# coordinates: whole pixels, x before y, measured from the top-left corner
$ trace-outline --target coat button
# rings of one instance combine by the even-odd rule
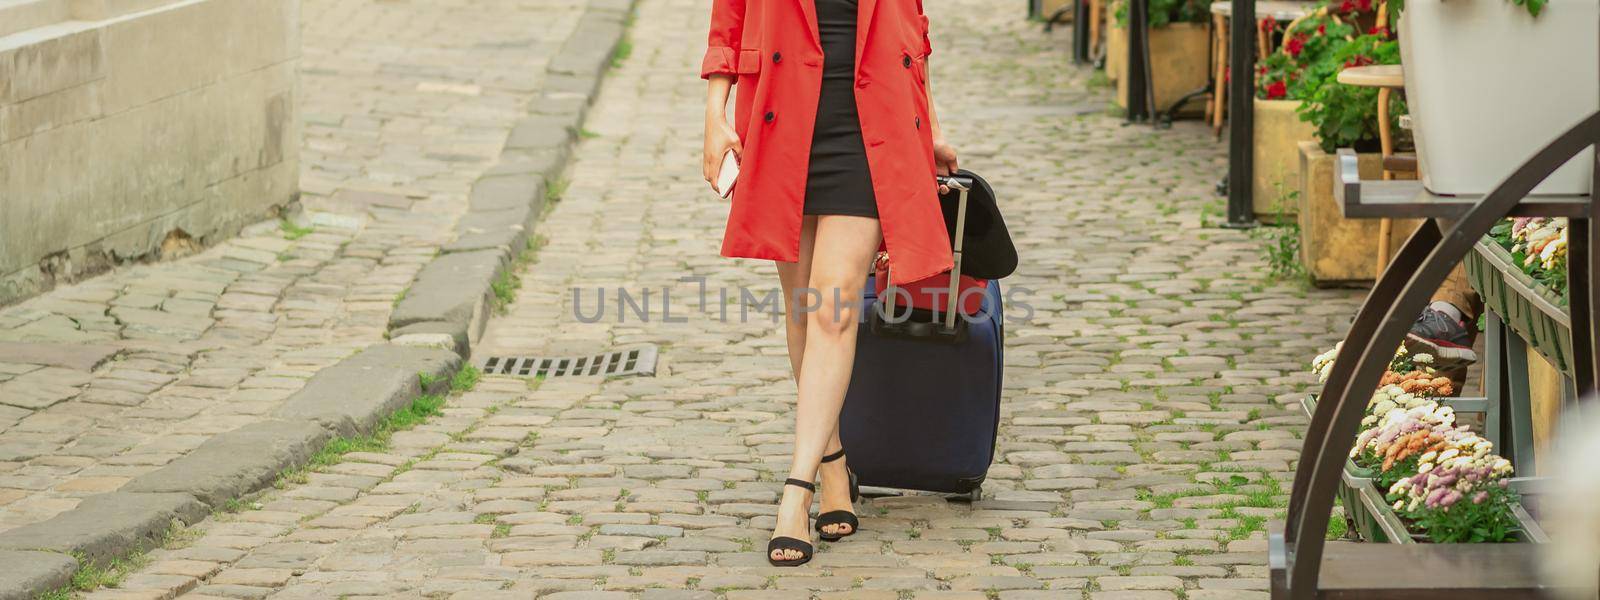
[[[920,130],[920,116],[916,116],[918,117],[914,117],[914,123],[916,128]]]
[[[780,52],[774,52],[772,56],[772,60],[775,64],[781,62],[782,57]]]
[[[775,119],[775,113],[770,111],[765,113],[764,118],[765,122],[773,122]]]
[[[905,68],[910,68],[912,64],[912,58],[908,55],[904,55],[902,63]]]

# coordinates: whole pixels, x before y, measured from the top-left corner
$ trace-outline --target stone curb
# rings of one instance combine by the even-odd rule
[[[439,255],[425,265],[414,280],[405,297],[394,309],[388,323],[390,331],[416,324],[441,322],[456,339],[476,340],[486,325],[493,302],[492,284],[508,269],[511,256],[509,247]]]
[[[475,182],[470,192],[468,211],[456,224],[456,236],[416,277],[406,295],[391,314],[387,331],[392,342],[406,345],[449,345],[464,358],[470,356],[471,347],[486,326],[493,296],[491,287],[528,245],[532,229],[542,215],[551,183],[559,178],[569,162],[580,129],[603,78],[624,35],[635,0],[591,0],[574,29],[548,65],[544,83],[527,116],[513,127],[504,145],[499,161]]]
[[[79,565],[76,559],[68,555],[58,553],[35,551],[14,551],[0,550],[0,565],[5,565],[5,569],[0,569],[0,600],[33,600],[34,595],[30,590],[47,590],[60,588],[68,584]]]
[[[320,426],[332,435],[346,437],[370,432],[381,421],[420,395],[447,391],[450,377],[461,368],[461,358],[453,352],[437,348],[407,347],[386,344],[369,347],[361,352],[317,373],[302,389],[289,397],[272,415],[277,418],[311,423]],[[436,382],[430,387],[422,387],[423,374]]]
[[[7,531],[0,541],[0,550],[32,550],[79,556],[88,565],[105,565],[115,558],[159,543],[175,520],[188,525],[198,521],[209,512],[194,496],[186,493],[138,493],[117,491],[87,497],[76,507],[44,521]],[[17,590],[0,588],[0,595],[15,594]],[[30,595],[46,592],[49,588],[31,590]]]
[[[271,484],[286,465],[303,464],[330,439],[330,432],[313,422],[270,420],[254,423],[216,435],[188,454],[162,467],[133,479],[122,487],[120,491],[188,493],[213,510],[224,502]]]

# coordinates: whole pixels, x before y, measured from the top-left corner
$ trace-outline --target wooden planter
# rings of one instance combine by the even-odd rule
[[[1511,253],[1493,239],[1484,237],[1462,263],[1470,283],[1484,301],[1485,308],[1500,317],[1499,322],[1521,341],[1516,347],[1534,350],[1525,359],[1507,365],[1507,369],[1520,369],[1525,363],[1525,372],[1508,373],[1514,385],[1524,377],[1531,437],[1533,461],[1525,461],[1517,467],[1525,470],[1532,466],[1532,473],[1543,473],[1548,457],[1546,452],[1569,398],[1573,364],[1573,342],[1569,315],[1565,301],[1560,295],[1534,280],[1515,265]]]
[[[1487,308],[1502,316],[1507,326],[1518,333],[1534,350],[1560,371],[1567,374],[1572,373],[1573,347],[1570,319],[1563,298],[1537,282],[1515,265],[1510,252],[1488,237],[1480,240],[1463,263],[1472,287],[1478,291]]]
[[[1411,544],[1428,542],[1427,535],[1412,533],[1386,499],[1385,491],[1378,488],[1374,471],[1359,466],[1347,458],[1341,477],[1341,484],[1336,495],[1343,507],[1350,531],[1363,541],[1378,543]],[[1521,504],[1517,503],[1511,507],[1521,529],[1523,541],[1544,542],[1548,539],[1542,528]],[[1316,395],[1308,395],[1301,403],[1308,417],[1314,413],[1317,400]]]
[[[1165,26],[1150,29],[1149,42],[1151,58],[1151,81],[1155,102],[1154,110],[1163,111],[1184,96],[1206,85],[1209,80],[1209,55],[1211,39],[1207,25],[1192,23],[1172,23]],[[1126,28],[1113,26],[1112,31],[1118,31],[1123,36],[1119,55],[1113,47],[1108,52],[1107,73],[1117,84],[1117,104],[1125,108],[1128,104]],[[1118,56],[1115,72],[1112,67],[1111,56]],[[1201,103],[1195,102],[1194,109],[1202,109]]]
[[[1347,460],[1337,495],[1345,511],[1350,531],[1360,539],[1369,542],[1407,544],[1416,543],[1415,537],[1410,534],[1403,522],[1387,502],[1368,471]]]
[[[1380,221],[1375,219],[1345,219],[1334,195],[1335,157],[1322,151],[1317,142],[1299,142],[1298,223],[1300,227],[1302,265],[1313,283],[1319,286],[1334,286],[1364,283],[1375,279]],[[1381,156],[1377,153],[1359,154],[1359,172],[1363,179],[1381,179]],[[1396,219],[1392,228],[1390,247],[1397,250],[1421,221],[1412,219]]]
[[[1298,212],[1298,202],[1294,195],[1300,184],[1299,142],[1314,141],[1316,128],[1310,123],[1300,120],[1297,111],[1302,102],[1297,100],[1263,100],[1258,98],[1253,101],[1255,119],[1253,153],[1254,157],[1253,210],[1258,220],[1275,224],[1281,219],[1293,220]]]

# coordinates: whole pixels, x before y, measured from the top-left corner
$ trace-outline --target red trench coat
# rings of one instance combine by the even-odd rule
[[[700,76],[736,74],[735,130],[743,144],[739,182],[735,189],[721,252],[725,256],[797,262],[809,156],[820,91],[823,61],[813,0],[714,0],[708,44]],[[921,0],[859,0],[856,48],[856,101],[884,240],[896,284],[915,281],[949,270],[952,262],[949,240],[938,203],[926,84],[926,58],[931,50]]]

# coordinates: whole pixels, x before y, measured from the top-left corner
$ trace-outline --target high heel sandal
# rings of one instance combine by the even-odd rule
[[[859,530],[859,522],[855,513],[850,510],[835,510],[819,515],[816,520],[816,528],[820,536],[824,541],[833,542],[853,534]],[[850,495],[850,501],[852,505],[860,498],[858,482],[855,473],[846,466]],[[849,525],[849,532],[840,534],[826,532],[824,528],[830,526]],[[820,462],[826,463],[845,457],[845,451],[842,449],[836,453],[823,457]]]
[[[771,565],[783,567],[803,565],[813,558],[814,550],[813,545],[807,541],[787,536],[773,537],[769,542],[767,553],[767,559]],[[804,489],[814,494],[816,490],[815,485],[807,481],[790,478],[785,481],[785,485],[790,485]],[[794,559],[773,559],[773,553],[778,550],[793,550],[801,553],[801,557]]]

